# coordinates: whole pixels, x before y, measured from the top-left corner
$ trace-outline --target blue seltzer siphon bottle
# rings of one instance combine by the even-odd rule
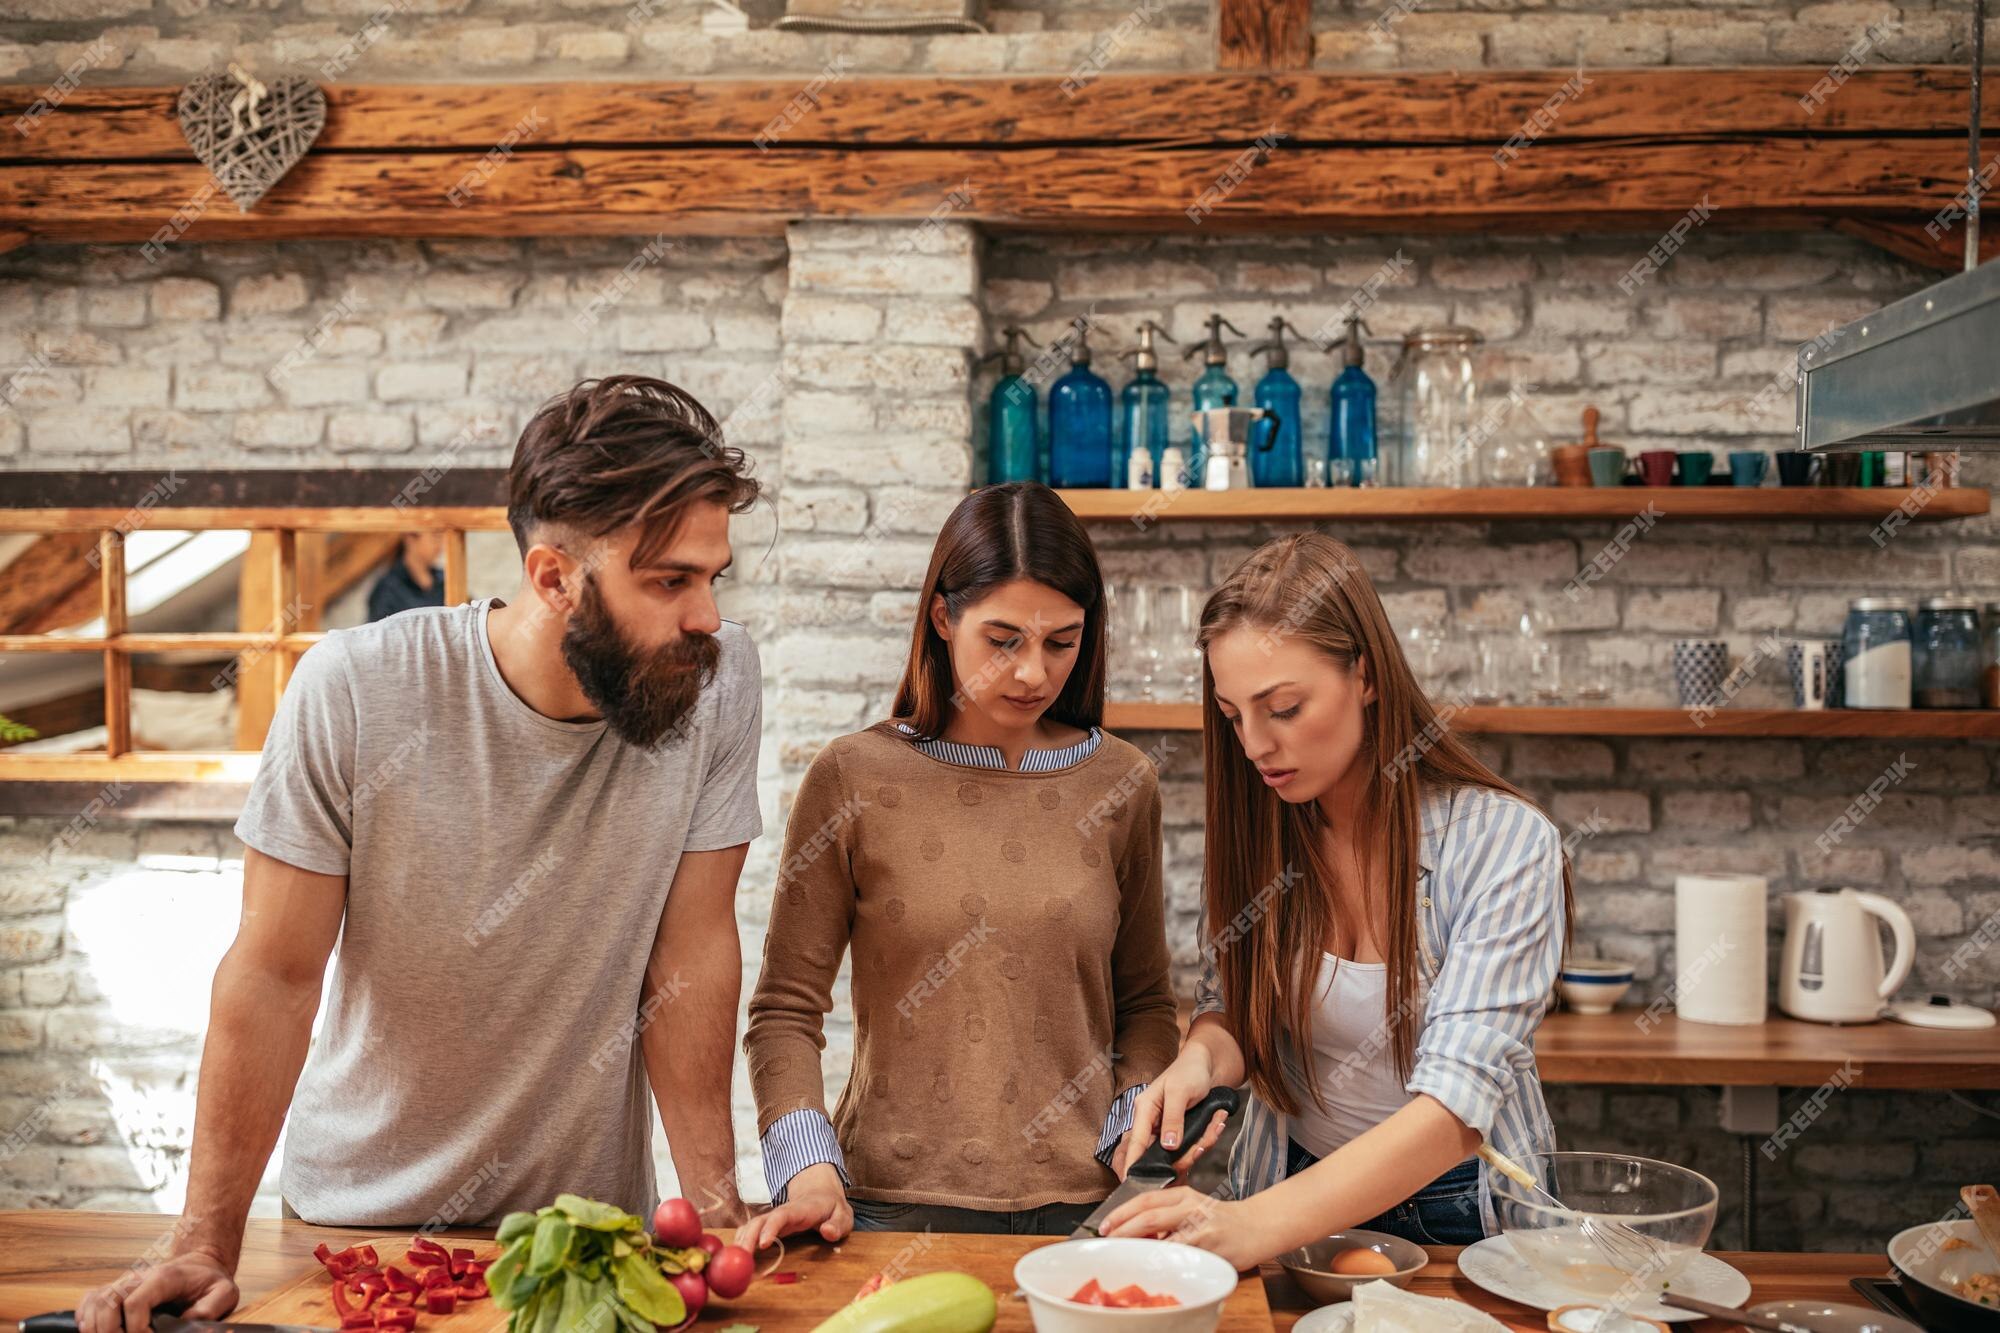
[[[1038,420],[1038,400],[1034,386],[1024,375],[1025,363],[1018,346],[1021,339],[1039,347],[1024,329],[1011,325],[1003,330],[1007,345],[981,358],[982,362],[999,359],[1003,374],[992,390],[988,406],[989,484],[1037,480]]]
[[[1235,406],[1239,399],[1239,387],[1226,371],[1227,351],[1219,332],[1224,327],[1242,337],[1242,332],[1218,312],[1211,315],[1206,322],[1209,332],[1203,343],[1188,348],[1183,357],[1191,357],[1202,352],[1205,368],[1191,388],[1191,410],[1196,411]],[[1205,458],[1200,436],[1190,428],[1187,469],[1190,479],[1204,476]]]
[[[1073,334],[1064,335],[1070,342],[1071,369],[1052,385],[1049,402],[1050,472],[1049,485],[1060,488],[1106,488],[1111,482],[1113,418],[1111,389],[1107,382],[1090,370],[1091,352],[1088,343],[1089,322],[1080,316],[1073,321]]]
[[[1299,487],[1305,484],[1303,445],[1300,424],[1301,387],[1289,371],[1289,351],[1283,337],[1288,328],[1295,336],[1304,337],[1281,316],[1274,316],[1269,323],[1269,337],[1249,349],[1251,355],[1268,355],[1268,369],[1253,388],[1253,405],[1271,411],[1276,421],[1275,432],[1268,425],[1259,438],[1263,447],[1252,447],[1249,452],[1249,468],[1254,487]]]
[[[1135,376],[1121,391],[1116,454],[1113,469],[1113,487],[1135,489],[1153,489],[1159,485],[1161,457],[1170,439],[1171,392],[1157,374],[1158,360],[1153,340],[1156,335],[1170,342],[1175,341],[1150,318],[1138,327],[1139,346],[1119,354],[1133,359]]]

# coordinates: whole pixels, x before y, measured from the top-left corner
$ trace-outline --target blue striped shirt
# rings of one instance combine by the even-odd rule
[[[784,1203],[790,1179],[805,1168],[822,1162],[834,1164],[844,1188],[851,1186],[844,1159],[828,1117],[815,1108],[801,1108],[778,1118],[765,1131],[760,1140],[766,1178],[774,1203]],[[1068,746],[1031,748],[1024,753],[1018,772],[1048,772],[1068,767],[1093,755],[1102,742],[1102,731],[1094,726],[1086,737]],[[998,747],[970,745],[941,739],[911,740],[914,746],[935,759],[968,767],[1007,770],[1005,756]],[[1117,1142],[1131,1126],[1133,1105],[1144,1084],[1129,1087],[1112,1102],[1094,1155],[1107,1167]],[[906,723],[898,723],[899,730],[914,738],[916,732]]]
[[[1504,1154],[1516,1159],[1555,1148],[1554,1132],[1535,1067],[1533,1037],[1549,1004],[1564,946],[1563,845],[1556,827],[1534,807],[1505,793],[1471,786],[1424,793],[1419,895],[1421,1025],[1408,1092],[1431,1095]],[[1289,1128],[1284,1115],[1253,1095],[1247,1102],[1229,1164],[1229,1197],[1242,1198],[1270,1187],[1286,1176]],[[1200,982],[1196,1015],[1224,1010],[1212,957]],[[1487,1167],[1480,1163],[1481,1218],[1488,1235],[1497,1233]],[[1296,1086],[1304,1086],[1294,1055],[1286,1051],[1284,1065]]]

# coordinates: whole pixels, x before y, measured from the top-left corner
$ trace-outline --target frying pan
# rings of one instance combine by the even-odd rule
[[[1977,1272],[2000,1273],[2000,1265],[1982,1242],[1976,1223],[1970,1220],[1925,1223],[1902,1231],[1889,1242],[1888,1255],[1902,1289],[1926,1327],[1944,1333],[2000,1333],[2000,1307],[1983,1306],[1957,1295],[1951,1284]],[[1946,1250],[1943,1243],[1954,1238],[1967,1245]]]

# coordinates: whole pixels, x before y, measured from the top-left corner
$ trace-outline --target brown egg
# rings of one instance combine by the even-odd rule
[[[1330,1268],[1333,1274],[1347,1276],[1384,1276],[1397,1272],[1396,1265],[1386,1256],[1374,1250],[1363,1248],[1352,1248],[1340,1252],[1334,1256]]]

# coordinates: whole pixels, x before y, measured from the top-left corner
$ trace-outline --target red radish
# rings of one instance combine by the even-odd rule
[[[719,1297],[730,1299],[740,1296],[750,1285],[754,1271],[754,1260],[748,1251],[736,1245],[726,1245],[719,1250],[706,1267],[705,1274],[708,1287]]]
[[[669,1248],[684,1248],[696,1245],[702,1233],[700,1217],[694,1206],[684,1198],[662,1200],[653,1216],[653,1228],[656,1243]]]
[[[708,1284],[700,1273],[690,1271],[669,1275],[669,1280],[679,1292],[685,1305],[688,1319],[692,1320],[705,1305],[708,1294]]]
[[[696,1243],[711,1259],[724,1247],[725,1243],[722,1239],[710,1233],[703,1232]]]

